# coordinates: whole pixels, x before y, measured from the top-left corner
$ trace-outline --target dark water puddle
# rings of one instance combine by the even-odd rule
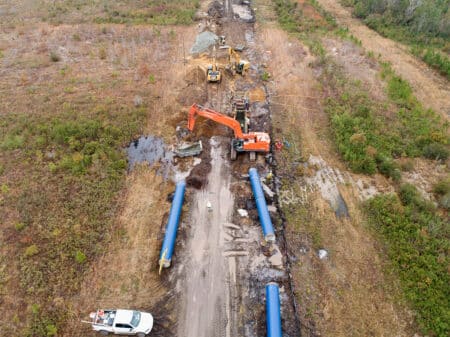
[[[161,138],[150,135],[148,136],[143,136],[138,139],[131,142],[127,148],[128,160],[128,167],[129,171],[133,170],[136,164],[147,162],[150,167],[157,163],[162,163],[161,167],[158,171],[159,175],[161,173],[166,180],[169,176],[174,156],[170,150],[168,150],[164,142]]]
[[[350,217],[349,214],[347,206],[345,201],[341,195],[340,193],[339,193],[336,198],[334,207],[335,215],[339,218],[345,217],[348,218]]]

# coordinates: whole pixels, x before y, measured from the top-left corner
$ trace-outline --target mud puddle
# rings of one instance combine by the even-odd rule
[[[150,135],[148,135],[132,141],[126,149],[128,157],[128,170],[131,171],[139,164],[145,163],[152,167],[155,167],[157,174],[161,175],[165,179],[171,179],[176,182],[187,178],[195,168],[202,165],[202,159],[198,157],[177,158],[174,154],[161,138]]]

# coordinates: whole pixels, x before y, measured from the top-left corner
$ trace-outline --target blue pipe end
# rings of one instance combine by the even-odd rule
[[[275,235],[274,230],[270,216],[267,208],[267,204],[264,195],[261,185],[260,179],[256,168],[249,168],[249,175],[253,193],[255,200],[257,208],[260,221],[263,231],[264,237],[267,242],[275,242]]]
[[[160,258],[159,262],[160,266],[167,268],[170,267],[172,257],[175,244],[178,226],[181,215],[181,213],[184,197],[186,182],[183,180],[176,184],[176,187],[168,220],[165,235],[160,254]]]
[[[266,285],[266,319],[267,333],[267,337],[282,337],[281,318],[280,307],[279,288],[278,284],[274,282],[271,282]]]

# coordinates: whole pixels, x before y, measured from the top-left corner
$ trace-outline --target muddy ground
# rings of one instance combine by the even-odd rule
[[[385,262],[379,244],[366,227],[360,211],[360,202],[378,193],[393,191],[392,184],[380,175],[369,177],[350,173],[337,154],[329,134],[328,118],[321,105],[323,94],[318,78],[321,70],[307,47],[278,28],[271,4],[264,0],[253,1],[252,7],[241,1],[202,1],[195,26],[181,27],[163,29],[162,36],[144,28],[133,28],[133,34],[152,36],[153,44],[143,45],[138,38],[128,43],[125,28],[119,25],[107,25],[107,32],[122,43],[107,45],[106,59],[112,62],[111,69],[89,61],[86,73],[104,68],[103,77],[133,78],[134,82],[124,80],[122,95],[129,103],[142,99],[150,106],[143,135],[133,135],[135,141],[125,145],[131,155],[128,176],[116,222],[104,253],[90,268],[78,293],[71,298],[67,326],[59,330],[59,335],[67,337],[96,336],[81,320],[98,307],[131,307],[151,312],[156,320],[151,336],[172,337],[265,336],[265,284],[275,280],[280,286],[283,336],[412,336],[415,332],[412,315],[397,300],[396,280],[387,278],[383,273]],[[255,162],[250,162],[248,154],[241,154],[235,162],[230,162],[229,145],[232,135],[228,128],[200,119],[193,133],[186,133],[187,108],[195,102],[224,113],[231,113],[231,99],[235,91],[246,91],[250,98],[250,130],[270,132],[273,141],[282,141],[283,149],[273,153],[274,162],[260,154]],[[221,84],[206,84],[205,69],[211,59],[211,49],[193,56],[189,52],[197,36],[205,30],[224,36],[230,46],[244,45],[243,57],[252,63],[247,77],[232,76],[225,71]],[[347,41],[329,37],[324,42],[327,53],[339,62],[349,76],[362,81],[376,98],[384,98],[384,85],[377,76],[378,65],[365,56],[364,50]],[[188,187],[171,268],[158,275],[158,258],[175,182],[185,177]],[[249,167],[256,167],[269,189],[267,198],[276,232],[276,242],[270,245],[264,242],[247,174]],[[417,96],[441,112],[448,113],[448,93],[436,79],[414,61],[406,62],[421,78],[411,82],[417,89],[422,82],[434,92]],[[420,179],[423,192],[428,194],[437,175],[421,173],[435,170],[434,164],[421,159],[407,178],[416,184]],[[202,140],[204,150],[197,158],[174,158],[170,148],[183,140]],[[38,41],[48,34],[54,38],[73,33],[70,27],[62,26],[54,31],[44,25],[43,30],[35,34]],[[45,81],[47,75],[44,70],[40,75],[6,73],[10,81]],[[150,75],[155,75],[157,83],[148,90],[142,90]],[[83,55],[67,53],[73,69]],[[409,70],[388,57],[402,76]],[[80,26],[81,35],[94,36],[92,28]],[[305,14],[321,21],[318,12],[311,10]],[[113,68],[117,55],[121,55],[121,67]],[[333,1],[319,0],[326,6],[336,8]],[[248,216],[239,216],[238,209],[247,210]],[[357,28],[352,33],[365,42]],[[262,75],[267,72],[271,79],[263,81]],[[24,101],[18,100],[10,104],[24,105]],[[45,62],[30,58],[27,62]],[[155,60],[150,66],[145,58]],[[171,77],[163,71],[170,68]],[[68,50],[77,43],[69,42]],[[97,94],[105,93],[100,86]]]

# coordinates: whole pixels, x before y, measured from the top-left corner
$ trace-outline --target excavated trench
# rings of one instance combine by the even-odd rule
[[[266,335],[265,308],[265,283],[276,281],[280,287],[283,335],[287,337],[292,337],[300,334],[290,276],[290,267],[284,235],[283,217],[272,194],[274,179],[265,181],[268,192],[269,209],[276,229],[277,239],[273,245],[265,244],[247,174],[250,167],[256,167],[263,178],[274,169],[263,155],[259,155],[256,162],[250,162],[248,155],[242,153],[235,162],[230,162],[228,151],[232,131],[206,120],[197,124],[195,134],[205,145],[212,134],[210,145],[201,155],[202,163],[194,168],[187,179],[188,187],[189,210],[180,226],[181,236],[175,250],[174,268],[169,272],[175,285],[179,303],[178,320],[176,329],[179,337],[244,336],[253,337]],[[270,104],[261,77],[264,70],[260,65],[264,63],[263,52],[259,48],[254,27],[254,13],[248,5],[227,0],[220,5],[215,1],[209,11],[208,24],[203,24],[218,36],[225,35],[227,44],[232,46],[246,45],[242,57],[251,61],[251,71],[245,78],[226,75],[221,84],[207,84],[207,101],[202,103],[208,107],[227,114],[230,110],[232,93],[236,91],[249,92],[251,97],[250,131],[271,132]],[[238,210],[245,210],[248,215],[240,215]],[[213,206],[208,210],[207,204]]]

